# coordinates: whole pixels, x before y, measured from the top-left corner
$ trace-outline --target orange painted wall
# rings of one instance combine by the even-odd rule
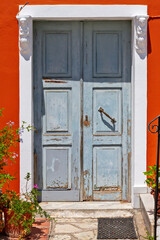
[[[14,121],[17,127],[19,124],[19,63],[18,40],[18,24],[16,18],[16,14],[18,13],[19,5],[25,4],[28,0],[13,0],[9,1],[0,1],[0,30],[1,34],[0,39],[0,74],[1,78],[0,93],[0,108],[3,107],[5,108],[4,112],[4,116],[1,121],[1,126],[10,120]],[[149,42],[148,49],[148,121],[152,120],[156,116],[160,113],[160,44],[160,19],[149,20],[149,29],[148,38]],[[30,0],[30,5],[51,4],[141,4],[148,5],[148,14],[151,16],[160,15],[160,0],[98,0],[74,0]],[[152,165],[156,158],[156,136],[148,133],[147,138],[148,147],[147,156],[148,165]],[[14,182],[12,185],[13,189],[18,190],[19,188],[19,160],[9,168],[11,173],[17,173],[17,177],[16,184]],[[17,153],[19,150],[17,148]]]
[[[147,88],[148,86],[148,92],[147,96],[148,104],[147,112],[148,122],[149,122],[154,118],[159,115],[160,115],[160,66],[160,30],[159,32],[160,26],[160,18],[154,19],[149,20],[148,29],[148,83]],[[147,164],[148,166],[153,165],[156,161],[157,136],[154,134],[148,133],[147,136]],[[158,0],[154,0],[156,1],[150,1],[153,2],[149,4],[148,11],[150,16],[155,16],[160,15],[160,1]]]

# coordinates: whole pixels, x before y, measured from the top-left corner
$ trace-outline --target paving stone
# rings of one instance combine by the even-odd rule
[[[73,226],[70,224],[56,224],[55,229],[55,233],[74,233],[79,232],[79,229],[78,228]]]
[[[93,231],[85,231],[87,232],[82,232],[73,234],[73,236],[74,236],[79,240],[96,240],[97,238],[97,237],[94,233]]]
[[[56,218],[56,223],[69,223],[67,222],[72,223],[86,222],[85,223],[97,222],[97,218],[93,219],[95,218]]]
[[[55,235],[55,236],[50,238],[50,240],[71,240],[71,236],[67,235]]]
[[[87,222],[86,223],[84,222],[80,222],[76,223],[73,223],[71,224],[77,227],[83,229],[89,229],[87,230],[97,229],[98,226],[98,222],[89,222],[91,223]]]

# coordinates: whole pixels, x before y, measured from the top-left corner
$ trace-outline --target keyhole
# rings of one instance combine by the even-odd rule
[[[88,121],[88,115],[85,115],[84,125],[85,127],[89,127],[90,125],[90,121]]]

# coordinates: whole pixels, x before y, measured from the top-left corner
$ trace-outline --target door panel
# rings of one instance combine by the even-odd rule
[[[80,180],[80,148],[76,146],[80,146],[80,119],[81,115],[80,106],[80,97],[81,49],[81,38],[80,23],[76,22],[36,22],[34,25],[34,79],[35,125],[37,132],[35,135],[35,150],[37,157],[37,161],[38,165],[37,170],[37,182],[41,189],[41,201],[79,201]]]
[[[71,189],[71,148],[69,147],[45,147],[44,150],[44,164],[43,173],[44,177],[46,174],[46,178],[44,180],[44,188],[47,189],[55,189],[59,188],[64,189]]]
[[[55,32],[46,31],[44,34],[43,41],[43,76],[60,77],[70,77],[72,76],[71,71],[72,73],[72,52],[71,31],[69,30],[67,31],[59,30]]]
[[[128,156],[130,152],[130,137],[128,133],[130,121],[130,21],[107,21],[105,22],[88,22],[84,23],[84,63],[83,106],[84,121],[83,132],[83,163],[84,185],[84,200],[129,200],[128,160]],[[100,107],[103,108],[104,112],[99,111]],[[111,121],[113,117],[117,122]],[[87,118],[88,124],[86,123]]]
[[[121,114],[122,94],[122,89],[112,88],[105,88],[101,89],[95,88],[97,89],[93,89],[93,107],[94,105],[93,112],[93,134],[99,135],[100,134],[106,135],[110,134],[114,135],[121,134],[121,124],[122,126],[121,119]],[[107,112],[110,116],[116,120],[115,125],[114,123],[113,125],[111,121],[108,121],[108,117],[102,113],[97,114],[97,111],[102,105],[105,112],[106,110]]]
[[[48,132],[68,132],[68,134],[71,130],[70,126],[71,124],[71,119],[69,119],[71,116],[71,91],[70,89],[66,89],[64,90],[44,90],[45,106],[46,111],[45,118],[44,127],[46,127],[45,131]]]
[[[122,56],[121,49],[121,32],[115,31],[108,31],[104,30],[98,31],[98,29],[93,31],[93,77],[97,78],[106,77],[120,77],[121,75],[121,60]]]
[[[93,149],[93,190],[94,198],[95,200],[100,198],[102,200],[120,200],[121,198],[121,180],[122,176],[121,171],[121,158],[122,154],[121,150],[122,150],[120,146],[116,146],[112,145],[113,146],[102,146],[98,147],[94,146]]]

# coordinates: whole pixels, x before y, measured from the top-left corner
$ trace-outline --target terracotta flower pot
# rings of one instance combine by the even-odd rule
[[[28,236],[31,232],[31,227],[29,227],[30,229],[29,233],[26,234],[23,227],[22,227],[20,223],[19,223],[18,227],[17,225],[16,227],[14,223],[9,223],[10,220],[13,215],[13,212],[10,212],[9,214],[9,209],[5,208],[4,207],[4,212],[5,226],[4,230],[6,235],[12,238],[19,238],[19,236]],[[25,216],[27,219],[31,218],[31,214],[27,213],[26,212]]]

